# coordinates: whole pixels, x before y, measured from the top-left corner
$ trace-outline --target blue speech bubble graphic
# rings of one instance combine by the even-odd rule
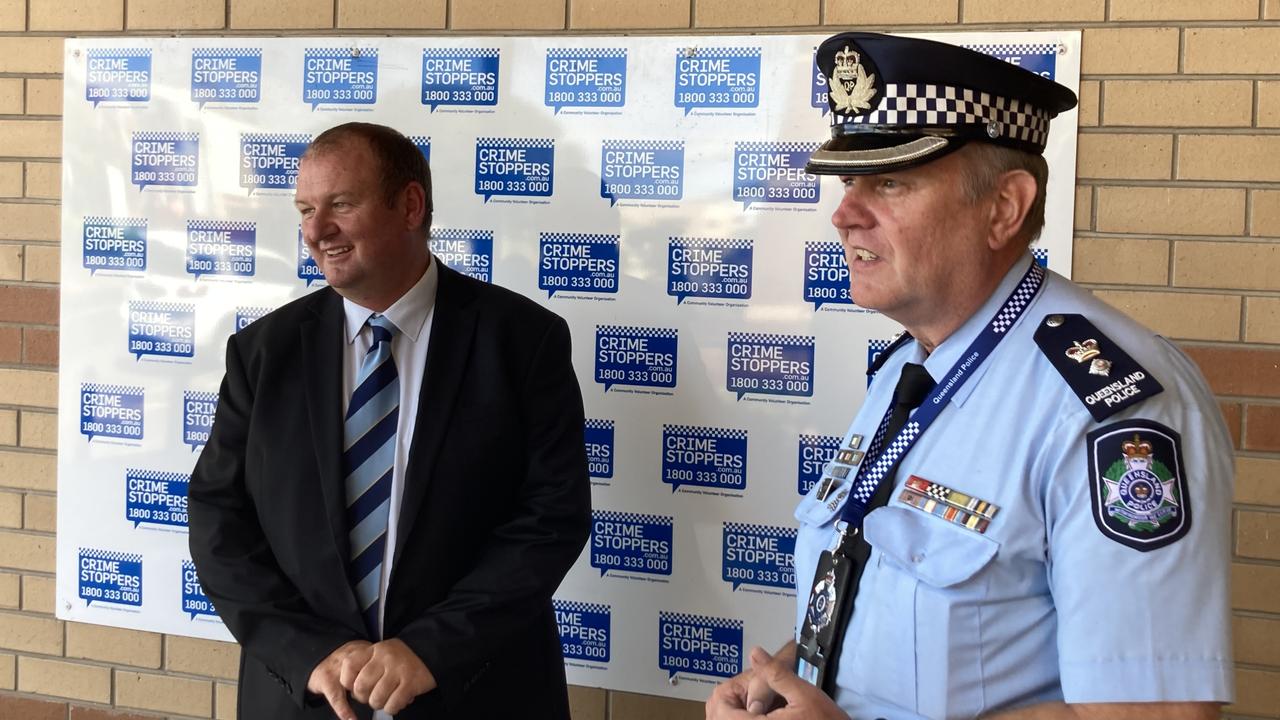
[[[448,267],[470,277],[486,282],[492,282],[494,232],[491,230],[440,228],[431,231],[431,253]]]
[[[742,491],[746,489],[748,436],[746,430],[678,425],[664,425],[662,435],[661,476],[664,483],[671,485],[673,494],[683,485]]]
[[[590,543],[590,566],[599,569],[601,578],[611,570],[666,576],[671,576],[673,560],[673,517],[610,511],[593,511],[592,531]]]
[[[152,72],[152,52],[150,48],[127,47],[123,48],[94,48],[86,51],[85,99],[92,102],[95,108],[103,101],[146,102],[150,100],[150,92]]]
[[[138,607],[142,606],[142,576],[143,566],[142,555],[89,548],[80,548],[78,552],[77,576],[78,596],[86,601],[86,607],[96,601]]]
[[[716,47],[704,48],[691,47],[677,50],[675,57],[674,104],[683,109],[686,116],[698,108],[721,109],[758,107],[760,97],[761,47]]]
[[[131,155],[131,182],[139,187],[140,192],[149,186],[194,187],[198,184],[199,133],[189,132],[139,131],[132,134],[130,147]]]
[[[835,436],[799,434],[797,450],[797,493],[802,496],[807,495],[811,488],[821,479],[825,466],[834,456],[839,447],[842,438]]]
[[[817,204],[820,198],[819,177],[807,173],[804,169],[809,157],[818,148],[818,143],[806,142],[738,142],[734,144],[733,201],[743,203],[744,211],[753,203],[765,202],[770,203]]]
[[[189,614],[191,621],[200,616],[205,616],[218,619],[217,613],[204,591],[196,570],[194,563],[189,560],[182,560],[180,569],[181,577],[181,612]]]
[[[601,149],[601,173],[600,196],[609,200],[611,206],[624,199],[641,199],[675,201],[683,197],[685,145],[683,140],[604,140]]]
[[[743,639],[743,621],[739,620],[664,611],[660,611],[658,634],[658,667],[667,672],[670,679],[681,673],[728,678],[742,672]]]
[[[1003,60],[1023,69],[1051,80],[1055,77],[1056,61],[1060,46],[1056,43],[1020,43],[1016,44],[971,44],[962,46]]]
[[[584,430],[584,442],[588,463],[589,475],[596,478],[609,479],[613,477],[614,471],[615,443],[615,428],[613,420],[601,419],[586,419]]]
[[[422,58],[422,76],[420,102],[434,112],[441,106],[472,106],[489,107],[496,106],[498,101],[500,70],[500,50],[496,48],[424,48]]]
[[[90,271],[91,276],[99,270],[134,272],[145,272],[147,268],[147,234],[148,220],[144,218],[84,216],[82,228],[82,266]]]
[[[569,233],[539,233],[539,271],[538,288],[547,292],[550,299],[557,291],[617,294],[618,290],[620,269],[619,246],[620,235]]]
[[[596,329],[595,356],[595,381],[603,384],[606,392],[615,384],[666,388],[675,388],[677,378],[678,330],[661,328],[598,325]]]
[[[726,389],[736,394],[739,401],[748,393],[775,395],[812,397],[813,390],[815,337],[801,336],[730,332],[728,338]]]
[[[193,453],[207,443],[217,409],[218,397],[217,392],[184,391],[182,403],[182,427],[183,443],[189,445]]]
[[[198,279],[204,275],[247,278],[256,274],[256,223],[248,221],[204,220],[189,220],[187,225],[186,272]]]
[[[605,663],[609,662],[610,656],[611,624],[611,607],[606,604],[567,601],[555,599],[552,604],[561,640],[563,656],[567,659]]]
[[[300,159],[313,138],[307,134],[246,133],[240,135],[240,187],[247,189],[250,196],[257,189],[275,189],[290,190],[295,188]]]
[[[194,357],[195,319],[195,306],[190,304],[138,301],[130,301],[128,309],[129,316],[128,329],[128,350],[140,361],[143,355],[166,357],[189,358]]]
[[[748,239],[729,239],[673,237],[669,239],[667,258],[667,294],[676,297],[678,306],[688,297],[740,300],[750,299],[752,292],[753,260],[753,241]]]
[[[512,138],[480,137],[476,139],[475,154],[474,193],[483,196],[486,203],[495,195],[543,197],[551,196],[554,188],[554,138]]]
[[[203,109],[207,103],[258,103],[261,95],[262,48],[230,47],[192,48],[191,63],[191,101],[198,103],[198,108]]]
[[[125,474],[125,520],[133,523],[135,528],[144,523],[183,528],[187,528],[188,489],[191,476],[179,473],[133,468],[127,468]]]
[[[813,303],[815,312],[825,304],[854,305],[850,290],[850,273],[841,243],[837,241],[807,241],[804,246],[804,265],[803,301],[807,303]]]
[[[137,386],[128,386],[92,383],[82,383],[80,393],[80,432],[90,442],[96,437],[105,437],[139,441],[144,437],[144,388]]]
[[[724,523],[722,534],[722,580],[731,583],[734,592],[743,584],[791,590],[796,588],[794,559],[797,530],[792,528],[735,523]]]
[[[627,66],[627,48],[568,48],[548,48],[546,54],[544,88],[544,105],[553,108],[556,115],[565,107],[607,108],[624,106],[626,98]]]
[[[378,48],[308,48],[304,50],[302,96],[303,102],[310,105],[313,112],[322,104],[349,105],[371,105],[377,103],[378,67]]]
[[[304,282],[308,288],[313,282],[324,281],[324,276],[315,259],[311,256],[310,251],[305,242],[301,226],[299,224],[297,234],[297,277]]]

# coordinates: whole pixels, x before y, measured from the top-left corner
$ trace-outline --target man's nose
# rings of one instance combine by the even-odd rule
[[[875,225],[875,219],[857,187],[846,189],[832,216],[831,221],[834,227],[841,229],[860,228],[866,228]]]

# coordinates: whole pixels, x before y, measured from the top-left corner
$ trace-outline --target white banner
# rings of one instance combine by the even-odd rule
[[[569,680],[575,684],[697,699],[743,666],[750,645],[778,646],[791,634],[795,600],[793,506],[817,477],[865,393],[865,367],[899,327],[849,302],[847,269],[829,219],[840,194],[837,182],[804,174],[804,159],[827,134],[825,82],[814,70],[817,35],[778,36],[80,39],[67,41],[65,63],[57,594],[59,618],[182,635],[230,639],[199,587],[187,553],[186,492],[189,474],[211,426],[227,335],[324,282],[302,244],[291,196],[299,154],[314,134],[351,119],[385,123],[411,136],[432,164],[436,210],[432,247],[445,264],[534,298],[569,320],[586,408],[595,518],[590,542],[556,596]],[[1069,275],[1077,120],[1074,110],[1054,120],[1047,153],[1051,170],[1046,228],[1036,258]],[[934,34],[934,39],[973,46],[1078,88],[1079,32]]]

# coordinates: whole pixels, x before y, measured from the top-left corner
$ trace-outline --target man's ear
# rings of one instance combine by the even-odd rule
[[[995,184],[990,213],[991,232],[987,241],[992,250],[1003,250],[1020,235],[1024,223],[1036,198],[1037,186],[1034,176],[1024,170],[1011,170],[1000,176]]]
[[[407,184],[403,191],[404,203],[404,214],[406,230],[419,229],[427,220],[427,205],[426,192],[422,185],[415,181]]]

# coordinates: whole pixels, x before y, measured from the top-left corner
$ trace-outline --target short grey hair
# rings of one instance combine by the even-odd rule
[[[985,142],[970,142],[964,150],[968,156],[960,182],[969,202],[978,202],[992,192],[999,177],[1008,172],[1020,170],[1027,172],[1035,179],[1037,187],[1035,198],[1023,222],[1020,232],[1029,244],[1039,237],[1045,223],[1046,194],[1048,178],[1048,166],[1044,156]]]

